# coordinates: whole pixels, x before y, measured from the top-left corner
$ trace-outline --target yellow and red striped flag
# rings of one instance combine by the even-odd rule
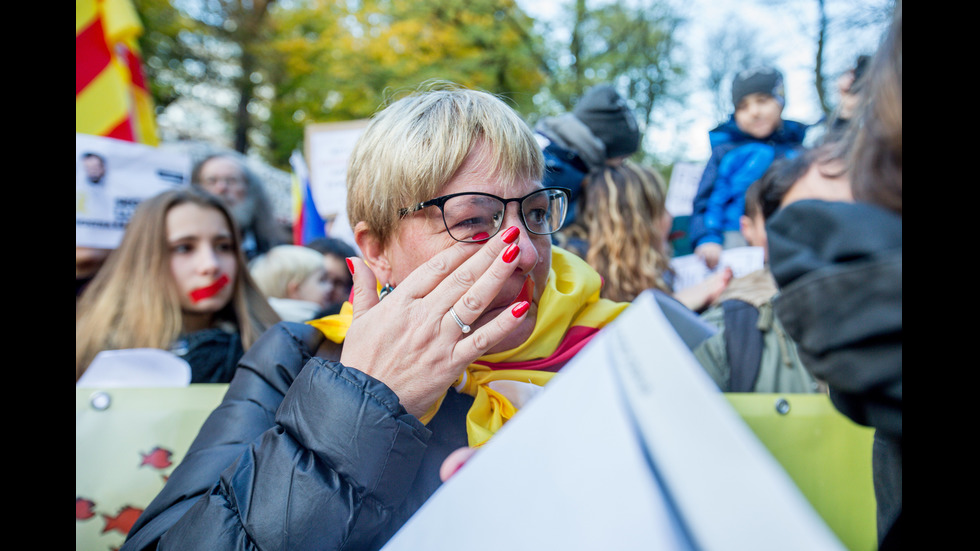
[[[143,28],[131,0],[76,0],[76,133],[89,134],[154,145],[159,144],[152,101],[144,75],[136,39],[142,33]]]

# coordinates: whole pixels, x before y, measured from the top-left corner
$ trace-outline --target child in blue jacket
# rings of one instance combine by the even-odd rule
[[[732,90],[735,111],[729,120],[709,132],[712,153],[701,178],[694,202],[689,228],[690,239],[696,255],[702,258],[710,269],[716,268],[722,249],[747,245],[740,234],[740,218],[744,212],[744,196],[748,187],[762,176],[774,160],[786,156],[795,156],[801,147],[808,126],[795,121],[781,119],[785,98],[783,76],[773,68],[754,68],[737,73],[733,83]]]

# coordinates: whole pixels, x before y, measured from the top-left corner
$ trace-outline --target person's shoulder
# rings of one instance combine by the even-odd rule
[[[326,339],[322,332],[307,323],[283,321],[274,325],[264,332],[245,354],[240,362],[240,366],[259,372],[285,369],[295,375],[318,350]]]
[[[738,127],[734,119],[734,115],[731,115],[729,119],[719,124],[708,132],[709,141],[713,154],[717,151],[721,151],[729,149],[732,145],[743,140],[745,135]]]
[[[732,279],[715,303],[720,304],[728,300],[738,300],[752,305],[757,308],[770,301],[777,294],[778,290],[769,268],[763,268],[737,278]]]
[[[789,119],[783,119],[781,127],[776,136],[780,141],[787,143],[802,144],[811,126],[801,122]]]
[[[802,199],[778,209],[766,224],[771,269],[779,287],[783,289],[804,275],[823,269],[829,270],[847,264],[854,266],[870,261],[880,260],[901,262],[902,242],[902,219],[895,213],[871,204],[858,202],[833,202],[814,199]]]

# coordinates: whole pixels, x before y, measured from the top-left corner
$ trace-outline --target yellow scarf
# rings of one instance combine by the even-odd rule
[[[467,368],[454,385],[457,391],[474,396],[474,401],[467,415],[466,424],[470,446],[481,446],[515,414],[519,406],[515,406],[512,399],[522,392],[523,382],[542,387],[600,329],[613,320],[628,304],[599,298],[602,283],[601,278],[583,259],[553,245],[551,270],[538,306],[535,328],[527,341],[512,349],[483,356]],[[346,302],[338,314],[308,322],[334,342],[342,343],[352,320],[352,308]],[[436,414],[441,404],[442,398],[419,420],[426,424]]]

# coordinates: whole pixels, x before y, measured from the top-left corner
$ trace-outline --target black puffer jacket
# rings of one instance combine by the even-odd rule
[[[464,420],[473,398],[450,390],[435,418],[426,427],[403,409],[394,393],[381,382],[335,361],[340,349],[306,324],[283,322],[273,327],[245,354],[223,400],[206,421],[187,454],[161,491],[133,526],[123,549],[282,549],[379,549],[440,485],[439,468],[450,452],[468,444]]]
[[[181,335],[169,350],[187,361],[191,368],[191,383],[230,383],[238,364],[244,353],[243,345],[238,331],[220,327],[214,327],[187,334]]]
[[[877,502],[880,550],[901,546],[902,487],[902,218],[872,205],[805,200],[787,206],[776,212],[767,225],[771,270],[782,292],[775,302],[776,313],[789,334],[796,340],[801,359],[814,376],[827,382],[834,405],[853,421],[876,429],[873,453],[874,484]]]

